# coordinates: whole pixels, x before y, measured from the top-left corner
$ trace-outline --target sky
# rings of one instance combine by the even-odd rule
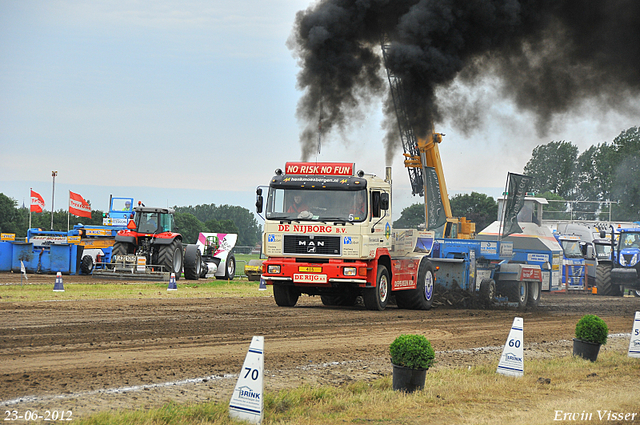
[[[0,192],[28,206],[30,187],[44,197],[46,210],[67,209],[69,189],[89,199],[94,209],[107,210],[110,195],[144,201],[147,206],[238,205],[254,211],[255,187],[268,184],[276,169],[302,157],[299,136],[305,125],[296,119],[296,106],[302,94],[296,87],[297,60],[286,45],[292,31],[296,13],[312,4],[303,0],[185,1],[66,1],[0,0]],[[450,96],[464,96],[485,106],[481,121],[469,127],[451,121],[438,123],[437,131],[445,134],[440,150],[449,196],[476,191],[496,198],[503,192],[508,172],[522,173],[535,146],[561,140],[573,142],[581,152],[592,145],[613,140],[622,131],[639,123],[637,106],[627,111],[603,111],[595,105],[586,104],[553,119],[545,135],[536,132],[534,116],[518,112],[510,102],[496,97],[495,82],[488,78],[472,87],[455,85],[437,93],[444,106]],[[403,166],[400,143],[392,164],[385,163],[381,102],[369,105],[346,133],[325,135],[313,161],[355,162],[356,168],[383,176],[386,164],[393,167],[393,219],[399,218],[402,209],[422,200],[412,196],[407,173]],[[56,170],[55,191],[52,173]]]

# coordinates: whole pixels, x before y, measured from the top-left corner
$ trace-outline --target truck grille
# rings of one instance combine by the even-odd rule
[[[305,255],[323,255],[338,256],[341,254],[340,245],[340,236],[319,236],[297,235],[284,235],[284,254]]]

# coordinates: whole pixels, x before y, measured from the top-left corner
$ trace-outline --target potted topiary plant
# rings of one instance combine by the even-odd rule
[[[424,388],[427,370],[434,363],[435,353],[429,341],[423,335],[404,334],[397,337],[390,346],[391,361],[393,366],[393,389],[408,392],[412,392]]]
[[[597,358],[599,351],[601,345],[606,344],[608,333],[608,328],[606,324],[602,319],[595,315],[585,315],[577,322],[575,330],[575,337],[573,340],[573,354],[594,362]]]

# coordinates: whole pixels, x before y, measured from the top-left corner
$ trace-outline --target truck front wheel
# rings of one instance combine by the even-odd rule
[[[278,306],[285,307],[290,307],[295,306],[299,297],[300,293],[294,286],[274,284],[273,287],[274,298]]]
[[[369,310],[376,310],[381,311],[385,309],[389,299],[390,284],[389,273],[386,267],[380,264],[378,267],[377,279],[375,288],[368,288],[364,290],[363,296],[365,307]]]

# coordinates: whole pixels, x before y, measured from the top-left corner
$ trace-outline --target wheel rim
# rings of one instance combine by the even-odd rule
[[[235,265],[234,261],[230,261],[229,260],[227,269],[230,277],[234,277],[235,273]]]
[[[526,283],[522,282],[520,284],[520,296],[519,294],[520,301],[521,303],[525,301],[526,289]]]
[[[388,276],[384,275],[380,277],[379,292],[381,302],[387,301],[386,300],[388,293],[388,282],[387,277]]]
[[[433,276],[431,272],[427,271],[425,275],[425,289],[424,293],[425,297],[426,300],[430,300],[432,298],[434,285],[433,282]]]
[[[178,249],[176,249],[174,250],[173,261],[173,270],[170,272],[178,272],[181,268],[181,258],[180,253]]]

